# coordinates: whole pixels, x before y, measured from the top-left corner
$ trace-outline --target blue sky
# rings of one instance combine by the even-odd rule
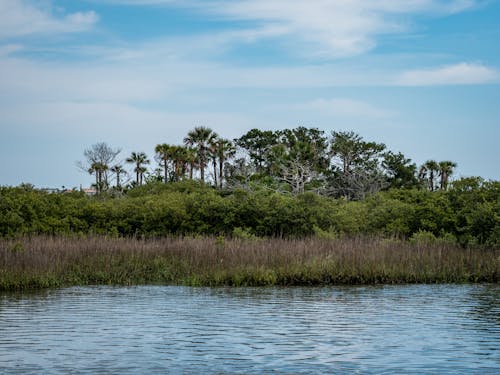
[[[456,161],[458,165],[456,177],[480,175],[487,179],[500,180],[500,42],[500,0],[310,0],[88,0],[84,1],[28,0],[0,0],[0,185],[17,185],[23,182],[52,187],[89,185],[94,179],[76,169],[76,162],[83,159],[83,149],[102,141],[122,150],[120,157],[124,159],[133,151],[144,151],[152,158],[157,143],[180,143],[187,132],[195,126],[207,125],[226,138],[236,138],[252,128],[271,129],[291,128],[302,125],[326,130],[354,130],[367,140],[385,143],[390,150],[402,152],[419,165],[429,159]]]

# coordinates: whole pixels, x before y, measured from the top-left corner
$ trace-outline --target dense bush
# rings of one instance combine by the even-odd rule
[[[114,236],[141,236],[152,237],[172,235],[230,235],[243,233],[247,236],[286,237],[304,237],[315,235],[326,237],[352,236],[369,234],[402,239],[417,239],[423,236],[441,238],[464,246],[477,245],[494,247],[500,245],[500,182],[484,182],[480,179],[465,179],[455,182],[449,190],[432,192],[421,189],[397,189],[375,194],[362,201],[349,201],[320,196],[311,192],[297,195],[280,193],[264,188],[249,190],[220,191],[199,183],[190,181],[169,184],[151,183],[131,190],[123,196],[102,195],[95,197],[88,197],[81,193],[59,194],[48,194],[28,186],[14,187],[0,187],[0,237],[11,237],[35,234],[59,235],[64,234],[104,234]]]

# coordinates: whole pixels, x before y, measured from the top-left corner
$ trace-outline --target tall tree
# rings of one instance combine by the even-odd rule
[[[324,185],[324,178],[330,163],[330,158],[328,154],[328,139],[324,136],[324,132],[315,128],[307,128],[302,126],[292,129],[286,129],[275,133],[277,136],[277,144],[272,147],[267,157],[267,163],[269,166],[269,173],[278,180],[287,184],[293,193],[301,193],[305,191],[307,187],[317,189]]]
[[[116,188],[119,189],[121,188],[121,181],[120,176],[126,173],[126,172],[122,165],[116,164],[118,165],[114,165],[111,169],[110,168],[111,172],[115,173],[116,177]]]
[[[438,163],[439,168],[440,184],[440,189],[443,190],[447,190],[448,186],[449,179],[457,165],[455,162],[449,161],[442,161]]]
[[[185,176],[188,157],[188,152],[186,147],[182,146],[171,146],[170,151],[170,157],[172,160],[174,165],[173,169],[174,171],[174,175],[173,180],[178,181]]]
[[[235,155],[236,151],[234,144],[229,140],[217,137],[219,138],[214,139],[210,146],[210,153],[212,160],[213,164],[214,178],[214,184],[222,190],[223,184],[223,175],[224,165],[227,159],[231,158]]]
[[[434,160],[429,160],[424,163],[424,169],[422,169],[426,171],[426,175],[428,184],[428,187],[430,191],[434,191],[436,186],[435,185],[435,178],[436,176],[439,172],[439,163]]]
[[[84,150],[85,161],[77,163],[78,168],[90,174],[95,174],[96,178],[96,189],[98,193],[108,188],[109,185],[107,172],[110,168],[111,163],[115,160],[117,156],[121,151],[120,149],[114,149],[104,142],[93,144],[91,147]]]
[[[336,196],[342,196],[349,200],[354,199],[361,199],[370,193],[374,193],[382,189],[386,184],[386,180],[381,167],[382,154],[385,149],[385,144],[364,141],[362,137],[353,132],[333,131],[331,142],[331,154],[333,163],[329,189],[330,193]]]
[[[192,180],[194,171],[198,164],[198,156],[196,150],[192,148],[187,147],[186,150],[186,162],[189,167],[189,179]]]
[[[143,166],[151,163],[147,156],[144,152],[132,152],[131,156],[125,160],[127,162],[135,165],[134,171],[136,174],[136,183],[138,186],[142,185],[143,177],[144,173],[146,172],[146,168]]]
[[[236,145],[245,150],[250,158],[256,169],[257,173],[262,173],[266,172],[269,173],[271,168],[269,156],[273,147],[277,145],[278,141],[278,134],[272,131],[264,131],[257,129],[252,129],[241,137],[235,140]]]
[[[184,139],[184,143],[188,146],[194,147],[197,150],[200,172],[200,176],[203,183],[205,180],[205,167],[207,166],[208,156],[208,151],[209,145],[218,135],[209,128],[201,126],[202,127],[196,127],[191,131],[188,134]]]
[[[395,153],[389,151],[383,154],[382,167],[384,168],[387,175],[387,179],[389,184],[389,188],[409,188],[418,186],[418,181],[416,177],[416,165],[409,159],[404,156],[401,152]]]
[[[163,169],[164,175],[164,182],[167,183],[168,181],[168,163],[170,159],[170,152],[171,146],[165,143],[161,144],[158,144],[155,148],[156,157]]]

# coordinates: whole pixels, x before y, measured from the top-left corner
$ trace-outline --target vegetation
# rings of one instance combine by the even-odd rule
[[[81,170],[96,175],[95,187],[98,194],[108,191],[120,192],[150,182],[160,181],[166,183],[195,179],[221,189],[249,188],[256,184],[284,193],[299,194],[309,191],[325,196],[350,200],[362,200],[373,193],[393,189],[420,188],[432,191],[447,190],[456,162],[429,160],[421,166],[417,173],[417,166],[400,152],[395,153],[387,149],[384,144],[365,140],[359,135],[351,131],[332,131],[330,135],[316,128],[300,127],[275,131],[254,129],[231,141],[221,137],[210,128],[199,126],[188,132],[183,145],[157,144],[154,150],[154,157],[158,165],[150,171],[146,166],[151,163],[145,152],[133,152],[125,161],[133,165],[132,176],[128,176],[129,185],[123,183],[127,174],[121,165],[111,164],[120,152],[103,143],[98,143],[84,151],[85,161],[77,163]],[[116,183],[113,189],[107,177],[110,170],[115,175]]]
[[[439,239],[443,237],[464,247],[498,248],[500,244],[500,183],[473,178],[454,181],[447,191],[431,191],[424,189],[394,189],[373,194],[360,201],[330,198],[310,192],[295,195],[277,192],[257,184],[251,189],[220,190],[200,182],[187,180],[174,183],[153,182],[128,190],[126,195],[106,194],[90,197],[81,192],[62,194],[50,194],[37,190],[30,186],[12,187],[0,187],[0,237],[12,238],[29,235],[107,235],[122,237],[146,237],[200,235],[209,236],[223,235],[230,238],[236,230],[243,230],[254,237],[303,238],[320,234],[336,238],[370,235],[408,240],[417,233],[426,232]]]
[[[212,238],[113,239],[108,237],[38,237],[23,237],[16,240],[0,240],[0,290],[20,290],[34,288],[74,285],[107,284],[125,285],[143,283],[158,283],[213,286],[220,285],[243,286],[403,283],[468,282],[498,282],[500,268],[498,260],[499,252],[462,249],[445,242],[429,242],[428,236],[418,236],[413,243],[383,240],[374,238],[333,240],[320,238],[299,240],[269,239],[226,239],[222,237]]]
[[[114,163],[119,151],[101,142],[84,151],[86,161],[79,163],[80,169],[95,176],[96,195],[90,196],[78,191],[50,194],[28,185],[0,188],[0,283],[4,289],[84,283],[168,282],[190,284],[258,285],[272,283],[286,285],[291,284],[466,281],[497,281],[500,258],[500,182],[473,177],[451,180],[456,163],[430,160],[419,168],[401,153],[393,153],[380,143],[367,141],[353,132],[332,132],[328,139],[321,130],[301,127],[276,131],[253,130],[232,141],[220,137],[209,128],[199,127],[188,133],[183,145],[159,144],[154,149],[158,168],[148,172],[150,161],[145,152],[134,152],[126,161],[133,166],[134,179],[131,183],[122,165]],[[223,263],[212,264],[222,254]]]

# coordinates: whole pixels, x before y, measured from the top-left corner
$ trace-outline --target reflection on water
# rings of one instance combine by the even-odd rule
[[[0,373],[245,373],[330,373],[334,372],[385,373],[500,373],[500,285],[464,285],[301,288],[197,288],[156,286],[72,288],[48,291],[37,294],[0,294]]]

